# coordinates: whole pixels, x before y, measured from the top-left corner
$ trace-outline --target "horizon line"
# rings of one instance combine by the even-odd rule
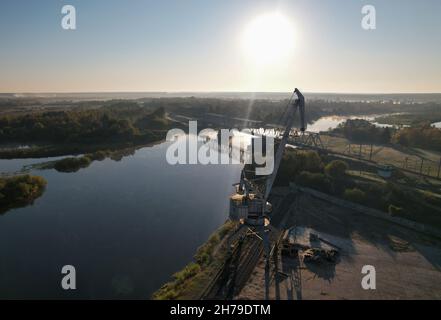
[[[18,92],[0,92],[0,95],[18,95],[33,94],[54,94],[52,95],[61,94],[189,94],[193,93],[200,94],[219,94],[223,93],[252,94],[260,93],[269,94],[288,94],[294,91],[220,91],[216,90],[210,91],[190,91],[186,90],[184,91],[40,91]],[[345,95],[396,95],[401,94],[418,95],[422,95],[441,94],[441,90],[440,92],[349,92],[327,91],[304,91],[305,94],[316,94]]]

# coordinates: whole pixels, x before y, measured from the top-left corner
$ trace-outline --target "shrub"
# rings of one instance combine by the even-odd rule
[[[390,215],[394,217],[395,216],[399,216],[403,214],[403,209],[394,205],[390,204],[388,208],[388,211]]]
[[[303,171],[307,171],[311,172],[316,173],[322,172],[323,168],[323,163],[321,158],[317,152],[313,151],[287,151],[284,156],[277,176],[276,185],[288,185],[290,182],[295,181],[296,177]]]
[[[218,234],[219,234],[219,238],[222,239],[235,227],[235,223],[231,221],[228,221],[220,228]]]
[[[329,176],[335,179],[340,179],[344,177],[345,177],[348,166],[346,162],[339,160],[334,160],[330,162],[330,163],[326,165],[325,169],[325,173]]]
[[[178,272],[173,275],[176,281],[176,284],[179,285],[181,284],[198,273],[201,269],[200,265],[192,262],[193,263],[188,264],[184,269]]]
[[[156,295],[154,298],[158,300],[175,300],[179,296],[175,289],[169,289],[164,292],[166,293]]]
[[[388,182],[386,186],[388,191],[388,193],[386,196],[386,200],[390,203],[394,203],[407,204],[414,201],[418,202],[418,199],[416,199],[414,192],[407,190],[399,185],[389,182]]]
[[[329,180],[324,174],[320,173],[313,173],[306,171],[302,171],[298,176],[296,179],[296,183],[301,186],[302,186],[318,190],[319,191],[326,192],[326,193],[331,191],[331,184]]]
[[[352,188],[354,189],[347,189],[345,190],[343,195],[344,199],[348,200],[348,201],[364,204],[366,203],[366,193],[361,190],[357,188]]]
[[[386,210],[387,212],[388,204],[386,202],[385,195],[387,194],[387,190],[386,187],[380,184],[372,183],[363,183],[363,185],[358,184],[358,188],[364,192],[366,196],[366,204],[369,204],[369,206],[380,210]]]

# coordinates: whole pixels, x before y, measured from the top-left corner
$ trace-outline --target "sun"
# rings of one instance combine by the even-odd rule
[[[279,13],[269,13],[258,16],[247,25],[242,36],[242,46],[247,59],[259,65],[278,64],[283,63],[292,53],[294,47],[295,39],[294,27],[286,17]]]

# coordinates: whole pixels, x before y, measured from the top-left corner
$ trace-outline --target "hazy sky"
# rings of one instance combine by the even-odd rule
[[[441,0],[435,0],[287,0],[283,1],[233,0],[158,0],[154,1],[140,0],[0,0],[0,92],[81,92],[104,91],[290,91],[296,86],[306,91],[327,92],[441,92]],[[278,11],[294,30],[287,40],[293,47],[289,54],[269,64],[260,64],[252,59],[246,49],[245,32],[255,18]],[[367,4],[375,5],[377,13],[377,29],[369,32],[361,28],[361,8]],[[61,9],[64,4],[74,5],[77,11],[77,30],[67,31],[61,28]]]

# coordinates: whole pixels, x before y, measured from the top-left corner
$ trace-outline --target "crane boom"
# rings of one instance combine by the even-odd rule
[[[294,119],[298,108],[299,109],[300,117],[300,129],[303,133],[305,130],[305,102],[304,97],[297,88],[293,91],[297,95],[297,99],[293,101],[292,98],[289,102],[288,109],[288,113],[286,119],[286,127],[279,145],[275,155],[274,168],[272,173],[267,180],[266,185],[264,197],[265,202],[267,200],[271,192],[272,187],[276,178],[277,174],[290,133],[292,128],[294,124]]]

